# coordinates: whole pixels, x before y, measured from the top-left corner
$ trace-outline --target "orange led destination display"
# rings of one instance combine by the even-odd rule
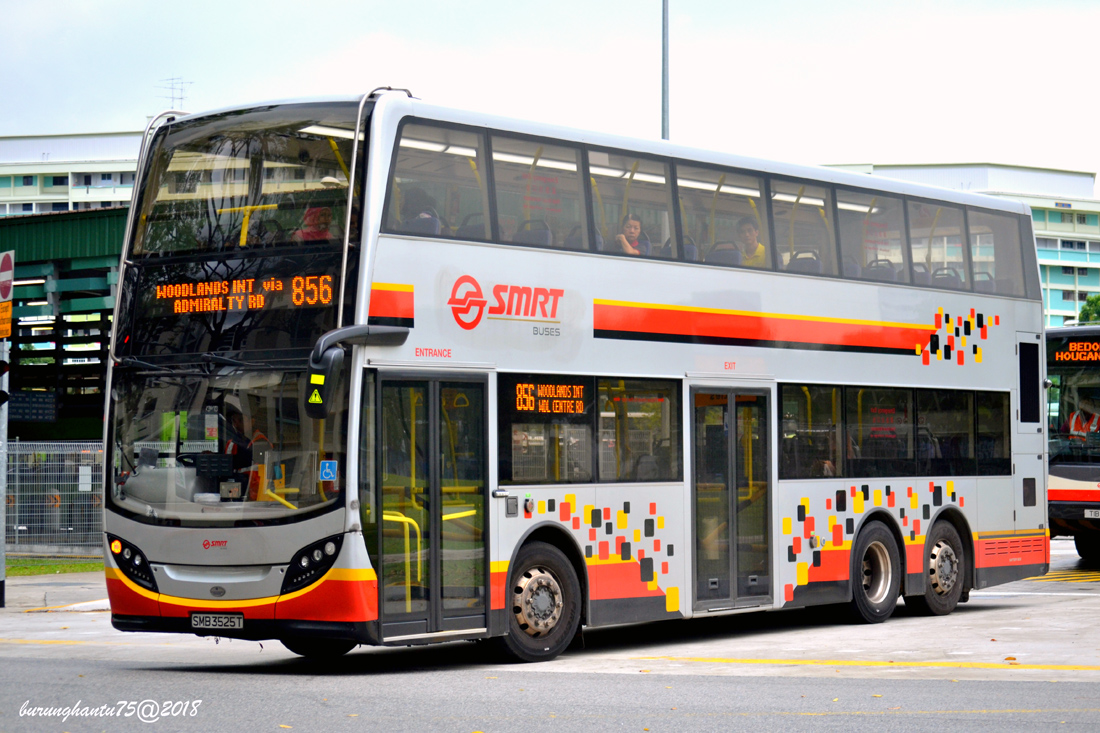
[[[1071,341],[1063,347],[1054,352],[1053,356],[1054,362],[1084,361],[1093,362],[1100,362],[1100,342],[1094,341]]]
[[[206,312],[312,308],[330,306],[333,302],[333,279],[331,275],[317,275],[282,278],[215,280],[169,284],[159,284],[155,286],[155,299],[157,303],[170,304],[173,313],[180,314]]]
[[[583,414],[585,410],[584,398],[585,384],[554,384],[518,383],[515,388],[516,400],[516,410],[522,412],[531,412],[541,414]]]

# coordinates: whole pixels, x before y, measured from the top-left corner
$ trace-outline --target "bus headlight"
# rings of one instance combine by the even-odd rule
[[[108,534],[109,546],[119,570],[129,579],[138,585],[152,592],[159,592],[158,588],[151,569],[145,559],[143,554],[137,547],[126,541]]]
[[[338,535],[320,540],[300,550],[295,554],[287,568],[281,591],[282,594],[293,592],[307,586],[321,578],[334,564],[339,554],[339,550],[342,544],[343,535]]]

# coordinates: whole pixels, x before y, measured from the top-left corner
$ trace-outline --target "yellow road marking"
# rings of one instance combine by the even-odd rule
[[[657,657],[634,657],[633,660],[644,661],[666,661],[731,664],[783,665],[818,666],[938,668],[976,669],[1031,670],[1066,671],[1100,671],[1100,666],[1092,665],[1050,665],[1006,663],[956,662],[919,662],[863,660],[768,659],[701,657],[681,657],[659,656]]]

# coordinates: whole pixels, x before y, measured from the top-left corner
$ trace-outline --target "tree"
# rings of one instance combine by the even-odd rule
[[[1078,322],[1082,324],[1095,322],[1100,324],[1100,293],[1094,295],[1090,295],[1081,308],[1078,318]]]

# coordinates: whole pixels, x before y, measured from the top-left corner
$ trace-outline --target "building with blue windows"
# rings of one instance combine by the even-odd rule
[[[1044,311],[1047,326],[1059,326],[1076,319],[1082,303],[1091,295],[1100,295],[1100,201],[1094,197],[1095,173],[983,163],[969,164],[897,165],[839,165],[830,167],[996,196],[1024,202],[1031,206],[1044,301]]]

